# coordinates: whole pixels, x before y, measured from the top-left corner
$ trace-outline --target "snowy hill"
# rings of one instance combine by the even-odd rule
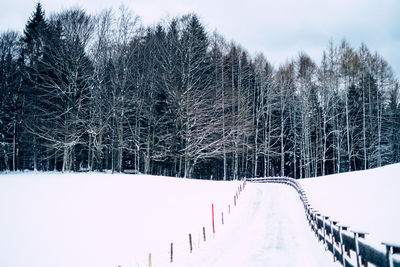
[[[35,267],[58,266],[100,266],[108,267],[149,266],[149,252],[153,266],[264,266],[269,263],[273,266],[339,266],[317,241],[307,224],[302,205],[296,192],[287,185],[247,183],[245,190],[240,193],[241,181],[222,182],[136,175],[92,173],[65,174],[55,173],[17,173],[0,175],[0,266],[16,267],[31,266]],[[397,191],[400,184],[398,176],[400,164],[377,169],[303,180],[301,184],[307,192],[310,202],[324,214],[330,215],[356,229],[371,232],[369,238],[379,245],[380,241],[400,242],[400,217],[396,206],[400,201]],[[216,233],[212,234],[212,203],[214,207]],[[173,243],[173,264],[170,263],[171,243]],[[190,254],[189,235],[191,235],[193,250]],[[206,240],[204,243],[203,226],[205,230]],[[222,226],[222,212],[225,218]]]
[[[328,215],[353,229],[368,232],[368,240],[379,246],[381,242],[387,242],[400,243],[400,211],[398,207],[400,200],[400,163],[369,170],[338,174],[315,178],[311,178],[300,180],[301,185],[306,192],[312,206],[324,214]]]
[[[217,211],[228,205],[239,186],[239,182],[214,182],[211,187],[208,181],[175,179],[171,178],[130,175],[116,175],[96,173],[81,174],[37,173],[11,174],[0,176],[0,266],[116,266],[121,265],[138,266],[135,264],[145,262],[150,252],[154,254],[154,266],[161,266],[156,264],[160,249],[167,254],[170,242],[182,243],[186,244],[187,234],[199,232],[204,225],[210,234],[211,204],[214,203]]]
[[[267,262],[274,262],[276,266],[288,266],[303,259],[304,266],[320,266],[322,262],[331,264],[331,259],[309,230],[297,194],[291,188],[281,185],[271,185],[247,184],[246,189],[239,195],[240,182],[218,182],[134,175],[117,175],[94,173],[83,174],[37,173],[0,175],[0,266],[16,267],[29,266],[111,266],[148,266],[150,252],[153,266],[263,266]],[[216,233],[212,235],[212,203],[215,208],[215,223]],[[188,233],[192,236],[193,253],[190,253]],[[170,264],[170,246],[172,242],[174,262]],[[206,243],[203,239],[203,226],[206,233]],[[313,259],[304,262],[304,256]],[[222,213],[224,213],[224,225],[222,225]],[[235,205],[236,193],[239,197]]]

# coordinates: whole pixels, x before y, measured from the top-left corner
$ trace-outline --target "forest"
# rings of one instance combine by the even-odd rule
[[[245,48],[233,41],[227,41],[221,34],[208,32],[196,13],[165,20],[151,26],[142,26],[139,17],[123,6],[116,12],[105,10],[93,16],[80,8],[72,8],[47,16],[42,5],[38,2],[22,33],[8,30],[0,34],[0,171],[36,170],[41,171],[99,171],[128,172],[191,178],[228,180],[246,177],[279,176],[303,178],[372,168],[400,162],[400,113],[398,81],[388,63],[376,52],[371,52],[364,43],[354,49],[345,39],[336,45],[332,40],[322,52],[322,62],[314,62],[304,51],[280,66],[274,66],[261,54],[252,57]]]

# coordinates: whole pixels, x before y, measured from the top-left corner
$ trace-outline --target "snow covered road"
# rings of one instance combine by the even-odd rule
[[[195,252],[183,262],[177,262],[177,266],[254,266],[328,266],[340,266],[333,262],[331,254],[325,251],[323,245],[317,242],[316,238],[310,230],[297,192],[288,186],[277,184],[260,184],[248,183],[245,193],[237,209],[227,223],[218,230],[216,236],[207,246]]]

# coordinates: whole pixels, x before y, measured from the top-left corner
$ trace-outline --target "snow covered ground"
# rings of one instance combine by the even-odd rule
[[[315,239],[306,222],[305,215],[297,194],[292,188],[283,185],[247,184],[246,189],[240,194],[236,208],[233,200],[240,182],[217,182],[136,175],[116,175],[96,173],[65,174],[53,173],[18,173],[0,175],[0,266],[14,267],[81,266],[111,267],[148,266],[150,252],[153,266],[328,266],[332,264],[332,258]],[[212,235],[211,204],[215,204],[215,218],[216,234]],[[170,264],[170,245],[172,241],[174,249],[174,263]],[[189,232],[193,240],[193,253],[189,252]],[[203,241],[202,230],[205,226],[207,242]],[[224,215],[224,225],[222,225],[222,211]]]
[[[400,211],[399,207],[400,199],[400,163],[379,168],[361,171],[300,180],[301,185],[306,192],[312,207],[318,210],[324,215],[328,215],[337,220],[342,224],[350,226],[354,230],[365,231],[371,233],[365,238],[377,248],[385,248],[379,243],[386,242],[400,244]]]
[[[333,264],[332,255],[325,251],[322,243],[318,243],[316,237],[311,231],[304,214],[304,208],[300,201],[298,193],[289,186],[278,184],[257,184],[253,183],[247,185],[245,195],[226,226],[222,227],[211,244],[204,245],[199,251],[195,251],[191,257],[187,257],[178,262],[178,266],[200,266],[209,267],[232,266],[236,267],[259,266],[272,266],[276,267],[285,266],[315,267],[324,266],[340,266],[337,262]]]
[[[136,175],[89,173],[70,174],[29,172],[29,173],[0,174],[0,266],[14,267],[81,266],[111,267],[148,266],[150,252],[153,266],[320,266],[339,266],[332,262],[332,255],[325,251],[321,243],[317,242],[306,221],[303,208],[296,192],[288,186],[275,184],[262,184],[248,183],[234,207],[234,197],[241,182],[219,182]],[[400,163],[377,169],[300,180],[313,207],[349,226],[353,229],[370,232],[366,239],[378,247],[381,241],[400,243],[400,213],[398,207],[400,200]],[[214,203],[216,234],[212,234],[211,207]],[[172,241],[174,252],[174,262],[170,265],[170,245]],[[189,252],[189,232],[193,242],[193,253]],[[203,241],[203,227],[205,227],[207,242]],[[224,225],[222,225],[222,211],[224,215]]]
[[[214,182],[211,187],[209,181],[203,181],[132,175],[116,175],[96,173],[76,174],[55,174],[29,173],[0,175],[0,266],[116,266],[145,266],[143,263],[148,261],[148,252],[153,254],[153,266],[162,266],[169,259],[166,255],[171,242],[175,243],[177,252],[186,248],[188,232],[196,235],[205,225],[210,232],[211,212],[211,203],[215,204],[216,213],[228,206],[228,202],[233,201],[233,196],[240,182]]]

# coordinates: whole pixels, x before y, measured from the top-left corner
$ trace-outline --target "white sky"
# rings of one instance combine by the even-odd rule
[[[160,18],[171,17],[191,12],[197,13],[210,32],[216,29],[229,40],[234,40],[248,50],[253,55],[260,51],[276,66],[283,63],[287,60],[296,57],[300,51],[306,52],[319,64],[323,50],[332,39],[337,44],[345,37],[353,47],[358,48],[363,41],[372,51],[376,51],[384,57],[392,67],[396,76],[400,77],[400,0],[394,0],[248,0],[244,1],[232,0],[194,0],[190,1],[178,0],[125,0],[121,1],[105,0],[40,0],[47,14],[73,6],[80,6],[92,14],[111,7],[115,10],[123,3],[127,6],[136,14],[140,16],[145,25],[156,23]],[[37,0],[0,0],[0,32],[9,29],[21,31],[34,9]]]

